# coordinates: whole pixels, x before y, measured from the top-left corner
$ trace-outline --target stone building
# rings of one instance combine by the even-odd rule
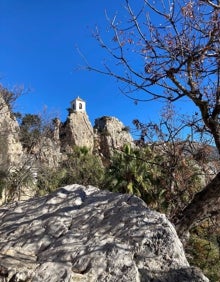
[[[78,97],[71,102],[71,108],[74,110],[72,111],[79,112],[86,112],[86,102],[83,100],[78,96]]]

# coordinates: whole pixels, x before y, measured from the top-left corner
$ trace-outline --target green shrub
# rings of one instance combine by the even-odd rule
[[[190,239],[186,247],[186,251],[189,257],[188,259],[191,265],[198,266],[210,280],[211,282],[215,282],[220,281],[220,247],[219,243],[220,235],[220,228],[215,226],[214,226],[212,222],[207,220],[207,221],[199,226],[195,227],[191,232]]]
[[[49,169],[48,167],[43,167],[38,171],[37,182],[37,193],[40,195],[44,195],[54,191],[55,190],[62,186],[62,180],[65,175],[65,170],[62,168],[61,167],[57,168],[53,168]]]
[[[99,187],[100,187],[101,184],[103,179],[104,173],[104,169],[100,159],[96,156],[91,153],[88,148],[84,147],[74,147],[73,151],[74,152],[68,155],[68,159],[64,161],[61,165],[61,167],[65,170],[65,174],[61,181],[62,185],[64,185],[76,183],[84,185],[93,185]]]
[[[53,169],[49,169],[45,167],[41,169],[38,173],[38,179],[37,183],[38,189],[38,193],[42,195],[51,192],[60,187],[66,185],[72,184],[93,185],[99,187],[103,180],[104,173],[104,169],[99,158],[95,156],[90,152],[88,148],[84,147],[79,147],[75,146],[72,153],[69,154],[67,159],[60,163],[59,167]]]
[[[166,147],[167,151],[151,145],[140,148],[133,148],[129,145],[127,145],[120,151],[116,151],[110,161],[110,165],[106,168],[105,179],[103,183],[103,187],[112,191],[123,193],[130,193],[140,197],[151,207],[167,214],[170,218],[180,211],[192,198],[195,193],[201,188],[201,179],[199,176],[200,172],[199,169],[190,157],[187,159],[183,154],[171,155],[170,152],[172,148],[168,148],[169,143]]]
[[[34,178],[31,170],[30,167],[24,165],[20,167],[16,168],[11,168],[11,170],[1,171],[0,174],[0,194],[2,198],[3,194],[4,191],[4,199],[7,203],[8,202],[15,200],[20,200],[22,195],[22,191],[24,187],[33,188],[34,184]]]

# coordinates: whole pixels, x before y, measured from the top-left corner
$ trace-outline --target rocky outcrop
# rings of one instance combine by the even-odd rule
[[[92,126],[87,115],[83,110],[83,112],[71,111],[65,123],[60,125],[59,135],[60,139],[61,149],[63,153],[70,153],[74,145],[82,147],[84,146],[91,149],[95,153],[99,155],[104,159],[109,159],[112,153],[116,149],[120,149],[126,144],[133,144],[133,140],[131,136],[127,127],[123,125],[123,123],[114,117],[108,117],[106,116],[96,119],[94,129]]]
[[[22,146],[19,140],[19,126],[16,120],[11,113],[11,112],[1,96],[0,94],[0,130],[1,128],[0,135],[0,170],[6,171],[7,170],[17,166],[21,164],[22,157],[23,155],[23,151]]]
[[[38,167],[44,165],[45,167],[52,168],[58,167],[59,164],[62,159],[62,156],[60,148],[60,143],[53,139],[45,137],[43,137],[35,147],[35,155],[37,156],[36,165]]]
[[[60,133],[60,139],[62,150],[65,152],[69,152],[74,145],[82,147],[84,147],[84,146],[93,150],[94,140],[93,128],[86,113],[87,112],[74,112],[70,113],[66,121],[61,128]]]
[[[95,125],[94,129],[85,110],[74,110],[71,105],[67,119],[63,124],[59,119],[54,119],[54,129],[50,138],[40,138],[29,154],[32,154],[33,160],[36,156],[36,160],[50,167],[54,167],[58,166],[60,161],[66,159],[68,153],[71,153],[74,146],[85,147],[89,148],[93,152],[107,159],[110,157],[113,150],[122,148],[124,144],[133,144],[133,140],[127,127],[122,124],[117,118],[104,116],[95,120]],[[19,140],[19,126],[15,118],[4,101],[3,97],[0,97],[0,124],[1,128],[0,141],[0,169],[5,170],[9,167],[20,165],[22,157],[27,158],[26,154],[23,150],[21,142]],[[35,168],[38,165],[33,164]]]
[[[190,282],[209,281],[199,270],[190,267],[186,259],[181,242],[178,238],[175,229],[165,216],[147,208],[144,202],[135,196],[118,194],[100,190],[94,187],[85,187],[78,185],[71,185],[62,188],[51,194],[43,197],[35,198],[25,202],[11,203],[0,208],[0,281],[4,282],[15,281],[52,282],[82,281],[86,282],[99,281],[139,282],[144,281],[165,282]]]
[[[105,116],[95,120],[95,124],[94,129],[96,133],[96,142],[98,149],[98,151],[108,160],[112,153],[115,149],[120,149],[126,144],[133,144],[133,140],[131,136],[127,127],[123,125],[123,123],[116,118],[114,117],[109,117]]]

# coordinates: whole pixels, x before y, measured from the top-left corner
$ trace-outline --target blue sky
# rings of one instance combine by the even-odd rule
[[[125,13],[123,0],[112,1],[106,0],[46,0],[42,1],[34,0],[0,0],[0,8],[1,12],[0,23],[0,83],[11,89],[15,86],[23,86],[25,90],[30,89],[28,94],[21,97],[17,103],[17,110],[24,113],[41,113],[45,106],[49,113],[57,115],[64,121],[67,116],[67,109],[70,105],[70,101],[79,96],[87,102],[87,112],[91,122],[94,123],[95,118],[105,115],[117,117],[126,125],[130,126],[133,119],[139,119],[143,122],[157,118],[161,104],[145,103],[135,105],[133,101],[122,95],[117,84],[113,79],[91,72],[77,70],[83,63],[82,59],[76,49],[79,48],[91,63],[101,64],[104,54],[91,34],[97,24],[104,33],[107,39],[111,40],[110,35],[106,34],[107,26],[105,15],[105,9],[110,16],[118,12],[122,17]]]

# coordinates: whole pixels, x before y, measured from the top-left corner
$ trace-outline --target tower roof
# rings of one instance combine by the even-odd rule
[[[78,101],[85,102],[85,100],[81,99],[78,95],[78,97],[71,101],[71,103],[77,100]]]

